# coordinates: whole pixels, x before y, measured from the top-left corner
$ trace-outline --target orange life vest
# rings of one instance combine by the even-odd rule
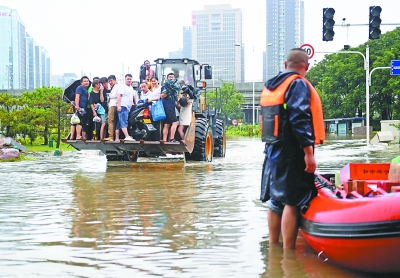
[[[262,92],[260,100],[260,104],[262,108],[262,121],[261,125],[263,138],[262,136],[263,142],[272,143],[280,140],[283,136],[284,131],[280,119],[283,115],[286,108],[285,97],[287,91],[291,83],[296,79],[300,78],[305,81],[310,91],[310,106],[314,137],[314,145],[322,144],[325,139],[325,126],[323,118],[323,112],[320,98],[317,92],[308,80],[297,74],[293,74],[288,77],[274,90],[268,90],[265,86]]]

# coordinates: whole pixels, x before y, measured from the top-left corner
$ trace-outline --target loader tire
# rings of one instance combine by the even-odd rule
[[[226,151],[226,134],[224,130],[224,125],[222,120],[220,119],[216,119],[216,137],[214,141],[214,152],[213,156],[216,157],[225,157]]]

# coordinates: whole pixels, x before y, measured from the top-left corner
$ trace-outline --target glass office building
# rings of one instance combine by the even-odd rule
[[[244,59],[243,55],[244,51],[242,41],[242,13],[241,9],[237,9],[228,4],[225,5],[205,5],[204,10],[192,11],[192,57],[202,63],[210,64],[213,68],[213,77],[216,85],[220,83],[219,79],[229,82],[244,82]]]
[[[264,81],[271,78],[284,69],[284,62],[290,49],[301,46],[304,42],[304,0],[266,0],[266,55],[263,68],[264,70]]]
[[[0,32],[1,36],[0,45],[0,90],[15,89],[32,89],[43,86],[50,86],[50,78],[51,72],[49,56],[44,48],[38,46],[34,39],[27,34],[25,29],[25,25],[19,17],[17,10],[9,8],[4,6],[0,6]],[[40,69],[43,60],[44,64],[44,69]],[[42,77],[42,70],[46,73]],[[44,55],[44,59],[41,57]]]
[[[184,27],[183,28],[183,57],[186,58],[192,59],[192,29],[190,26],[186,26]]]
[[[36,70],[35,55],[35,48],[37,45],[36,41],[32,38],[27,35],[26,39],[27,43],[27,49],[28,55],[27,64],[28,62],[27,71],[27,76],[28,84],[27,88],[32,90],[32,89],[36,88],[35,83],[35,74]]]
[[[26,75],[27,70],[26,65],[26,51],[25,28],[24,24],[19,17],[17,11],[0,5],[0,32],[1,36],[0,45],[0,89],[26,89],[27,84]]]

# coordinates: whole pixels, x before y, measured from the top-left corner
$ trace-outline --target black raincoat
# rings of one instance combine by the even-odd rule
[[[305,81],[299,78],[293,81],[289,87],[285,95],[286,108],[283,113],[286,113],[283,124],[285,131],[284,135],[281,140],[273,144],[266,144],[264,152],[265,156],[262,175],[260,200],[264,202],[271,199],[288,205],[302,207],[307,206],[311,199],[316,196],[317,191],[314,185],[314,174],[305,172],[306,165],[304,159],[305,154],[303,148],[314,145],[314,139],[312,121],[310,106],[310,92]],[[297,73],[293,71],[288,71],[279,74],[273,78],[267,81],[265,85],[267,89],[272,90],[276,88],[289,76]]]

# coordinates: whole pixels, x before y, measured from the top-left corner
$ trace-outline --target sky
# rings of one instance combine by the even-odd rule
[[[221,4],[231,4],[233,8],[241,8],[243,13],[243,43],[245,47],[245,81],[262,81],[262,54],[266,47],[265,34],[265,0],[200,0],[196,1],[182,0],[169,1],[157,0],[148,1],[120,0],[109,1],[97,0],[0,0],[0,5],[16,9],[29,35],[47,50],[52,60],[52,74],[59,74],[73,72],[79,76],[84,73],[91,77],[98,76],[118,75],[130,71],[134,76],[138,75],[140,65],[147,59],[151,61],[157,58],[168,56],[168,52],[175,51],[182,47],[182,26],[191,26],[191,11],[202,10],[204,5]],[[399,23],[400,0],[305,0],[305,43],[311,44],[316,52],[311,62],[323,60],[324,54],[318,52],[333,52],[339,50],[346,44],[356,46],[368,41],[368,26],[351,26],[351,24],[368,24],[369,6],[378,5],[382,7],[381,19],[383,23]],[[340,25],[344,17],[351,27],[334,26],[335,33],[334,42],[322,42],[322,8],[333,7],[336,12],[334,19]],[[395,29],[396,25],[381,25],[382,33]],[[252,52],[254,48],[254,60]]]

